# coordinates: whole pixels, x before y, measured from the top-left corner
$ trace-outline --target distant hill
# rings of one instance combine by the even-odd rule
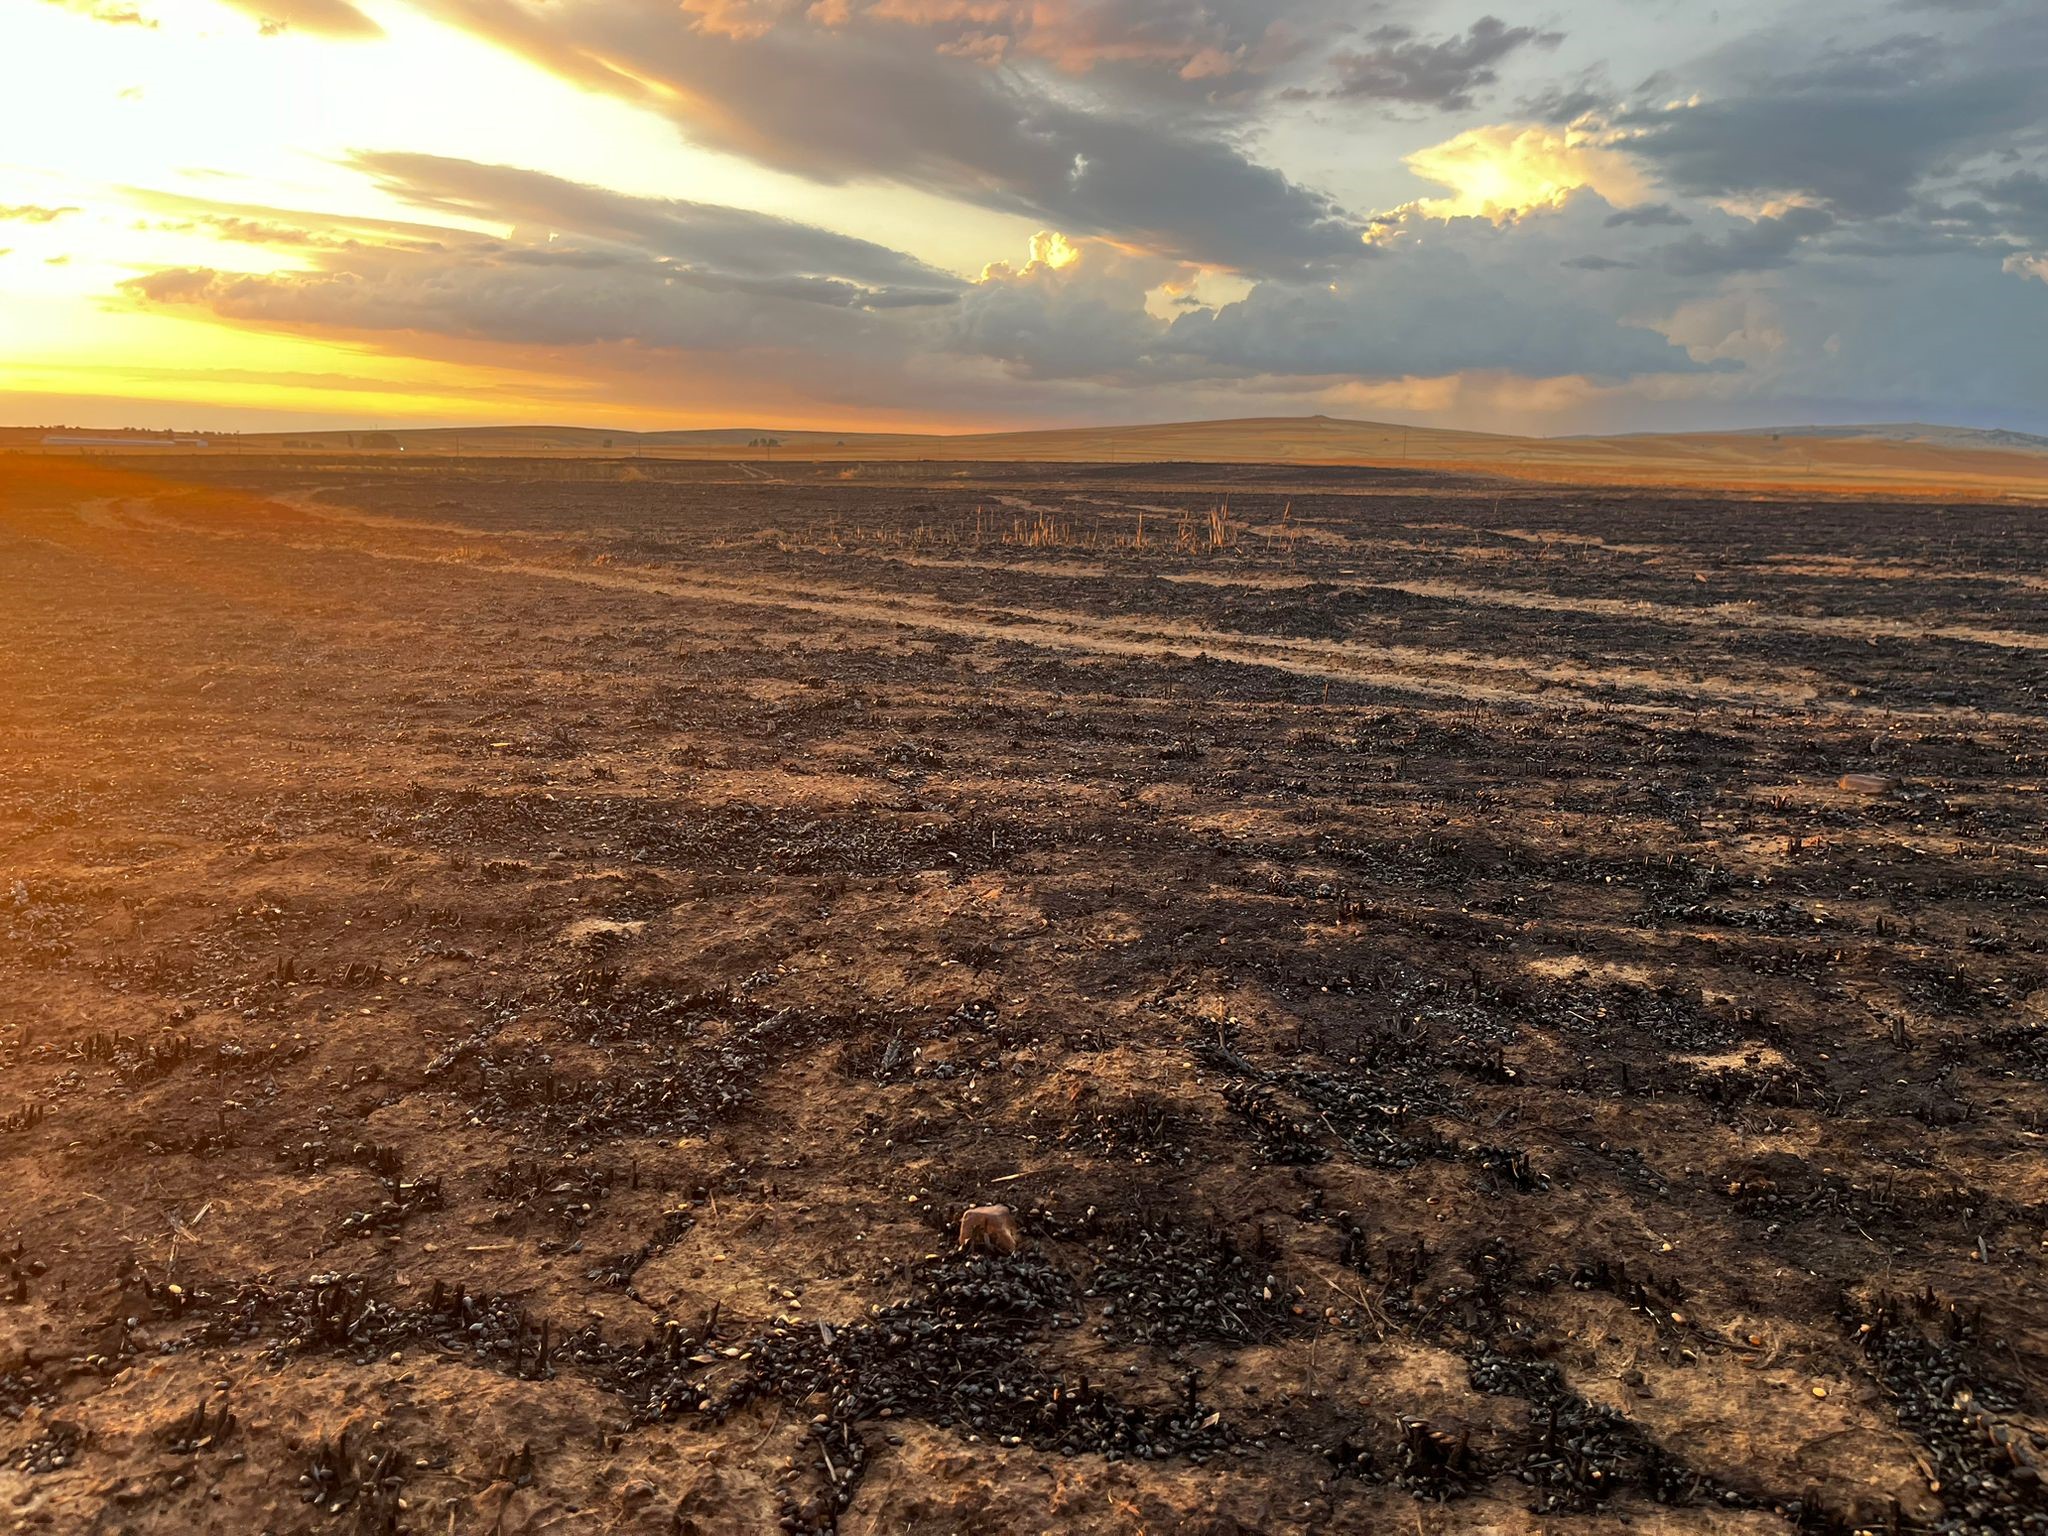
[[[1760,428],[1720,432],[1538,438],[1310,416],[1104,426],[976,434],[846,433],[754,427],[646,432],[546,425],[246,434],[217,440],[214,451],[662,457],[735,462],[756,479],[776,462],[1009,461],[1139,465],[1168,462],[1391,467],[1552,483],[1661,486],[1761,492],[1907,494],[1938,497],[2013,496],[2048,499],[2048,439],[2024,433],[1921,425]]]
[[[1825,426],[1803,426],[1745,429],[1730,435],[1840,439],[1862,439],[1924,444],[1953,448],[1988,448],[2048,454],[2048,436],[1997,428],[1986,429],[1905,423]]]

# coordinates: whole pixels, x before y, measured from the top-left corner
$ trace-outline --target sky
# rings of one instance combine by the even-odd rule
[[[0,13],[0,422],[251,430],[482,422],[948,431],[1306,413],[1543,434],[1916,420],[2048,432],[2048,15],[2040,0],[1564,0],[1539,7],[1432,0],[3,0]]]

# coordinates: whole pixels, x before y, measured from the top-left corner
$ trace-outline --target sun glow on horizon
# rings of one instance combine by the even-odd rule
[[[994,215],[940,224],[914,193],[888,190],[849,208],[813,183],[693,146],[642,108],[584,90],[515,55],[400,4],[363,0],[383,34],[344,41],[296,31],[267,34],[250,15],[215,0],[152,8],[149,25],[109,25],[77,10],[20,1],[0,7],[0,54],[36,65],[15,70],[0,100],[0,208],[51,212],[0,221],[0,395],[12,400],[205,402],[218,420],[261,409],[344,421],[372,416],[450,423],[513,419],[648,426],[703,424],[729,413],[700,399],[690,376],[640,395],[631,368],[613,380],[552,370],[550,357],[428,346],[404,334],[333,335],[153,310],[123,296],[122,283],[169,267],[264,275],[309,268],[315,251],[301,231],[342,242],[407,225],[503,232],[507,224],[406,205],[351,162],[357,150],[395,148],[526,167],[647,197],[683,196],[829,225],[888,244],[903,224],[936,231],[929,259],[972,273],[986,250],[1031,229],[1021,218]],[[1065,266],[1078,254],[1061,234],[1033,241],[1034,258]],[[819,413],[798,405],[777,419]]]

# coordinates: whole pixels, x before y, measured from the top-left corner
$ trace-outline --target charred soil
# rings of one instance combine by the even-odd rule
[[[2048,1533],[2048,524],[2026,509],[1529,491],[1404,473],[1202,466],[776,466],[536,460],[52,459],[0,460],[0,1525],[25,1532],[896,1532],[1725,1531]],[[955,1252],[961,1211],[997,1201],[1018,1212],[1018,1253]]]

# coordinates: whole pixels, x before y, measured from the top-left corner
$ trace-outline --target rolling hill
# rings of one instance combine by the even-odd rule
[[[977,461],[1128,463],[1192,462],[1391,466],[1548,483],[1673,486],[1736,491],[1847,494],[1875,492],[1950,497],[2048,499],[2048,439],[2024,433],[1915,424],[1760,428],[1717,432],[1538,438],[1310,416],[1070,428],[956,435],[799,431],[762,427],[646,432],[544,425],[252,434],[214,440],[215,450],[490,455],[573,455],[816,462]]]

